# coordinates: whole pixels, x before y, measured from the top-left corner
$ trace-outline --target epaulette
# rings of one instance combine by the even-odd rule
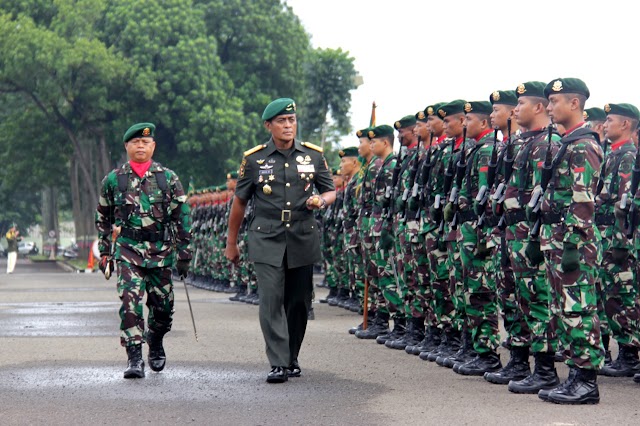
[[[244,156],[248,156],[263,149],[268,145],[266,144],[263,144],[256,146],[244,152]]]
[[[306,147],[317,151],[323,153],[323,148],[321,148],[321,147],[309,142],[303,142],[300,144]]]

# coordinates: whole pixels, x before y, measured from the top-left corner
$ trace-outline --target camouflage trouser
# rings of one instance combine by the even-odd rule
[[[364,265],[361,250],[361,246],[358,233],[354,227],[349,229],[345,229],[343,236],[345,251],[345,256],[346,260],[345,264],[346,268],[346,273],[348,277],[349,288],[354,292],[362,307],[364,295]]]
[[[449,289],[454,309],[452,313],[452,326],[454,330],[461,331],[466,328],[465,297],[463,275],[463,269],[461,261],[459,245],[456,241],[447,241],[447,267],[449,275]]]
[[[346,266],[347,259],[345,255],[343,234],[340,230],[337,234],[332,247],[332,253],[334,264],[334,275],[337,288],[349,290],[349,278],[347,274],[347,264]]]
[[[600,323],[597,315],[595,287],[595,270],[597,254],[596,244],[584,244],[579,249],[581,256],[580,268],[572,272],[564,272],[561,265],[562,257],[562,250],[548,250],[544,252],[547,275],[550,282],[553,296],[552,307],[553,320],[558,322],[558,335],[563,345],[567,365],[585,369],[598,369],[604,362],[604,351],[601,344]]]
[[[323,240],[322,250],[324,263],[325,275],[325,279],[326,283],[329,288],[337,288],[337,283],[336,274],[334,261],[333,252],[331,248],[331,243],[327,235]],[[325,234],[329,234],[329,231],[325,229]]]
[[[364,216],[359,218],[360,222],[359,230],[360,234],[361,251],[363,262],[363,268],[364,276],[367,281],[368,287],[368,309],[375,312],[378,308],[379,301],[384,307],[384,297],[381,296],[378,285],[377,269],[373,262],[373,258],[375,251],[374,241],[371,235],[371,231],[373,220],[370,216]]]
[[[448,252],[439,250],[438,243],[440,237],[436,228],[432,231],[424,234],[426,251],[429,264],[429,280],[430,292],[425,292],[425,300],[431,295],[431,299],[424,302],[430,304],[433,315],[432,319],[427,318],[427,325],[441,328],[444,332],[449,332],[453,331],[453,321],[455,314],[455,308],[452,297],[449,274]]]
[[[384,250],[377,250],[372,253],[371,263],[377,270],[378,302],[378,309],[382,312],[399,313],[404,314],[402,300],[398,291],[398,286],[396,282],[397,269],[395,275],[392,263],[394,259],[393,253],[382,251]],[[374,236],[374,245],[378,247],[379,237]]]
[[[600,322],[601,335],[603,336],[607,335],[607,336],[611,335],[611,331],[608,320],[607,315],[605,311],[606,291],[604,282],[606,279],[605,274],[607,273],[602,268],[601,264],[596,274],[595,287],[596,285],[597,308],[597,312]]]
[[[428,275],[429,271],[429,262],[425,246],[424,234],[417,234],[412,237],[412,242],[410,246],[410,252],[413,275],[413,279],[409,281],[413,287],[414,298],[410,306],[410,315],[415,318],[425,318],[430,326],[435,320],[431,304],[433,297]]]
[[[492,261],[488,254],[478,254],[476,248],[479,240],[476,222],[466,222],[461,225],[460,257],[463,267],[463,275],[465,303],[465,310],[467,317],[467,322],[474,344],[474,348],[478,354],[488,353],[496,350],[499,344],[498,313],[497,290],[492,265]]]
[[[525,255],[527,241],[515,240],[508,240],[509,256],[516,281],[516,291],[518,304],[527,326],[522,328],[521,333],[512,342],[512,346],[531,346],[532,352],[556,352],[557,346],[556,321],[552,322],[551,306],[552,302],[552,294],[544,262],[536,266],[531,265]]]
[[[249,287],[250,277],[250,264],[248,260],[247,241],[247,233],[243,231],[238,239],[238,247],[240,254],[239,261],[237,269],[238,273],[238,278],[240,285]]]
[[[171,330],[174,301],[173,287],[170,267],[152,268],[143,268],[124,261],[118,261],[118,281],[117,285],[118,295],[122,303],[119,313],[121,321],[120,328],[120,341],[122,346],[129,346],[143,343],[143,335],[145,326],[144,321],[142,300],[146,291],[147,295],[146,304],[148,308],[148,329],[164,334]]]
[[[620,265],[616,265],[613,261],[611,251],[606,251],[603,256],[600,272],[606,294],[604,308],[610,329],[614,337],[619,344],[630,345],[640,348],[640,308],[638,298],[638,285],[635,279],[635,268],[636,258],[631,250],[627,261]]]
[[[406,222],[395,222],[394,225],[393,234],[395,237],[395,259],[396,269],[398,276],[397,290],[405,306],[400,309],[404,312],[407,304],[408,292],[406,279],[409,266],[408,259],[407,247]]]

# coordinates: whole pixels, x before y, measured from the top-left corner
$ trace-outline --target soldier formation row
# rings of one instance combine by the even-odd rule
[[[542,400],[572,404],[600,402],[596,374],[633,377],[640,383],[638,352],[640,337],[636,276],[638,184],[640,180],[640,155],[637,161],[635,135],[640,114],[631,104],[607,104],[604,109],[584,109],[590,91],[581,79],[561,78],[548,83],[529,81],[510,91],[494,91],[488,101],[437,103],[397,121],[393,127],[385,125],[358,130],[359,147],[341,150],[341,175],[334,178],[340,190],[338,200],[325,211],[323,232],[327,283],[331,288],[328,301],[363,313],[366,321],[349,331],[362,339],[371,339],[454,369],[458,374],[483,376],[488,382],[506,385],[514,393],[537,393]],[[504,367],[497,352],[501,314],[511,358]],[[570,377],[561,385],[553,363],[558,354],[571,369]],[[610,335],[619,343],[619,357],[613,362],[608,356]],[[394,155],[394,127],[401,145],[399,156]],[[533,371],[529,364],[529,352],[535,357]]]

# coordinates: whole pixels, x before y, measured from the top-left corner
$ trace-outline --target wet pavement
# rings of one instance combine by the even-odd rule
[[[229,425],[400,425],[445,424],[503,425],[636,424],[640,421],[639,387],[629,379],[600,378],[601,405],[581,407],[558,406],[540,401],[535,395],[512,395],[502,386],[488,384],[482,378],[464,377],[400,351],[390,350],[370,341],[359,341],[345,331],[360,321],[357,315],[338,308],[315,303],[316,320],[310,322],[300,359],[304,375],[279,386],[264,383],[268,367],[257,317],[257,306],[230,302],[227,295],[190,287],[189,291],[197,324],[199,341],[195,341],[183,286],[176,285],[176,310],[173,329],[166,339],[167,367],[161,374],[148,371],[145,379],[127,381],[121,377],[126,364],[126,352],[119,346],[117,298],[114,279],[107,281],[99,274],[57,273],[22,263],[19,274],[7,275],[0,273],[0,424],[127,424],[131,423]],[[566,378],[567,368],[556,363],[560,375]],[[317,300],[327,295],[325,289],[316,289]],[[502,351],[503,363],[509,354]]]

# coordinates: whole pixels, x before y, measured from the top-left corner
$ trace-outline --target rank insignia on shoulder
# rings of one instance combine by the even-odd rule
[[[248,156],[263,149],[268,145],[265,144],[261,144],[244,152],[244,156]]]
[[[321,147],[309,142],[302,142],[301,144],[306,147],[317,151],[322,153],[323,151],[323,149]]]

